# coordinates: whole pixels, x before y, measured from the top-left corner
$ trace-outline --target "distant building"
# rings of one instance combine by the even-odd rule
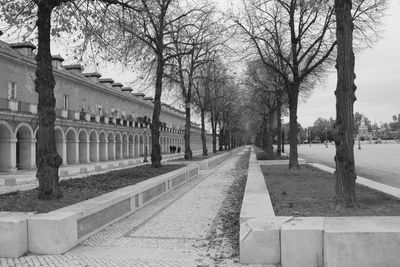
[[[59,56],[54,56],[52,61],[56,85],[54,90],[56,99],[56,117],[55,128],[57,151],[62,156],[64,165],[123,159],[137,157],[144,153],[145,146],[151,147],[151,132],[149,128],[151,121],[153,109],[153,99],[141,93],[132,93],[132,89],[108,78],[102,79],[99,73],[84,73],[82,65],[62,65],[63,58]],[[0,171],[14,171],[18,169],[35,169],[36,135],[38,127],[37,104],[38,99],[34,84],[36,64],[33,44],[27,43],[8,44],[0,41]],[[169,146],[173,145],[184,148],[183,136],[185,121],[184,113],[166,104],[162,104],[162,112],[159,119],[163,122],[160,140],[162,148],[162,153],[169,153]],[[192,150],[201,149],[200,129],[197,124],[192,129]]]
[[[368,128],[365,124],[365,119],[362,115],[360,125],[358,131],[358,135],[361,140],[366,140],[370,139],[371,135],[368,130]]]

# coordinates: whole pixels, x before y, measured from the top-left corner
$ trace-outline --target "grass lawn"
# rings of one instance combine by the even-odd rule
[[[58,200],[43,201],[37,198],[38,190],[36,189],[25,191],[19,191],[0,195],[0,211],[7,211],[30,212],[44,213],[77,203],[121,188],[135,184],[156,176],[167,173],[180,168],[185,167],[185,165],[169,165],[165,164],[162,168],[153,168],[148,164],[132,168],[113,171],[107,173],[89,176],[85,178],[71,179],[64,180],[59,183],[60,189],[64,196]]]
[[[276,215],[279,216],[400,216],[400,200],[378,191],[356,184],[356,194],[358,203],[358,207],[335,210],[334,198],[335,192],[335,179],[334,175],[312,167],[305,165],[298,170],[289,170],[287,166],[261,166]]]

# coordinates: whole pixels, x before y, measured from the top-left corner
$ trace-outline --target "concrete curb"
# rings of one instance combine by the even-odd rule
[[[178,186],[198,176],[199,170],[197,165],[192,164],[177,170],[153,178],[131,186],[125,187],[103,195],[63,208],[48,213],[36,214],[0,212],[0,244],[8,244],[0,247],[0,257],[18,257],[24,254],[28,251],[33,253],[46,254],[60,254],[65,252],[86,239],[95,234],[114,222],[119,220],[127,216],[163,195]],[[16,248],[11,248],[9,244],[15,244]]]
[[[400,260],[397,255],[400,250],[400,217],[283,217],[270,214],[271,202],[264,178],[259,167],[260,163],[252,161],[250,155],[248,177],[242,205],[240,220],[240,259],[242,263],[263,264],[279,264],[283,267],[301,266],[314,267],[328,267],[357,266],[369,267],[384,266],[399,266]],[[400,197],[400,189],[378,183],[358,176],[358,183],[386,193],[396,197]],[[311,163],[310,165],[332,173],[334,169],[318,164]],[[252,190],[259,193],[259,202],[253,200]]]

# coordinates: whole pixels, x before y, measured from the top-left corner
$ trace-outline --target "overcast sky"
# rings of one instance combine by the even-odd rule
[[[400,0],[387,0],[390,4],[383,22],[383,30],[382,39],[375,43],[373,47],[365,50],[356,55],[356,73],[357,77],[355,82],[358,87],[356,93],[357,100],[354,106],[354,110],[364,114],[374,123],[387,122],[392,121],[392,115],[400,113],[400,13]],[[300,102],[298,110],[298,120],[303,127],[311,126],[318,117],[327,118],[331,117],[335,118],[335,108],[336,100],[334,95],[334,91],[336,87],[336,74],[335,70],[331,70],[325,81],[321,84],[317,85],[311,97]],[[105,77],[111,77],[120,82],[127,83],[132,81],[134,75],[131,71],[103,65],[99,67],[99,71],[103,73]],[[230,2],[237,3],[242,0],[214,0],[222,10],[231,6]],[[151,88],[145,88],[141,85],[139,90],[143,90],[148,96],[153,96],[154,92]],[[63,51],[53,46],[52,52],[64,54]],[[164,100],[171,104],[171,97],[166,96]],[[287,117],[284,121],[288,121]]]
[[[374,123],[387,122],[392,121],[392,115],[400,113],[400,18],[400,0],[389,0],[390,5],[387,11],[387,15],[384,19],[382,28],[384,31],[380,40],[371,48],[365,49],[356,55],[356,81],[357,89],[356,94],[357,100],[354,105],[354,110],[364,114]],[[331,117],[336,118],[336,113],[335,109],[336,101],[334,94],[336,86],[336,71],[332,69],[324,82],[316,86],[310,98],[299,102],[298,115],[298,121],[304,127],[311,126],[318,117],[327,118]],[[241,0],[214,0],[222,10],[231,6],[231,2],[235,3]],[[120,71],[118,76],[121,81],[128,81],[132,79],[132,74]],[[144,92],[149,95],[154,94],[150,88]],[[166,97],[167,102],[171,102],[171,98]],[[286,123],[289,118],[285,118]]]
[[[389,0],[390,6],[387,11],[387,15],[384,20],[383,30],[384,28],[383,38],[371,48],[364,50],[356,55],[356,78],[355,82],[357,86],[356,96],[357,100],[354,105],[354,110],[362,113],[374,123],[387,122],[392,121],[392,115],[400,113],[400,5],[400,0]],[[332,72],[324,83],[317,86],[314,91],[311,97],[299,105],[298,112],[298,120],[304,128],[306,126],[311,126],[318,117],[327,118],[331,117],[336,118],[336,113],[335,108],[336,102],[334,91],[336,87],[336,72]]]
[[[384,31],[381,38],[372,48],[365,49],[356,55],[356,81],[357,89],[356,94],[357,100],[354,106],[354,110],[364,114],[374,123],[387,122],[392,121],[392,115],[400,113],[400,17],[400,0],[389,0],[390,5],[387,11],[387,15],[384,19],[382,28]],[[311,126],[318,117],[327,118],[331,117],[336,118],[336,113],[335,109],[336,101],[334,94],[336,86],[336,71],[332,69],[324,82],[316,86],[311,97],[300,102],[298,110],[298,121],[304,127]],[[132,81],[132,72],[119,70],[109,71],[110,68],[106,68],[106,73],[119,81]],[[241,0],[215,0],[221,9],[225,9],[231,6],[231,2],[235,3]],[[145,93],[152,96],[153,93],[151,88],[141,88]],[[164,100],[171,104],[171,97],[166,96]],[[287,117],[284,121],[288,121]]]

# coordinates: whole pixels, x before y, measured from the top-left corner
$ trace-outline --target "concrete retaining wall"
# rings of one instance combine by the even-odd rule
[[[235,150],[232,150],[227,153],[224,153],[220,155],[214,156],[210,158],[197,162],[197,166],[198,165],[200,170],[207,170],[212,168],[220,164],[224,161],[231,157]]]
[[[73,205],[47,213],[39,214],[0,212],[0,257],[19,257],[28,251],[33,253],[46,254],[59,254],[67,251],[89,237],[95,234],[114,222],[126,217],[140,208],[153,201],[174,188],[198,176],[199,171],[199,167],[193,164],[166,174],[155,177],[134,185],[123,188]]]
[[[347,267],[400,266],[400,259],[398,255],[400,248],[400,217],[290,217],[276,216],[273,212],[269,194],[259,164],[254,161],[252,155],[250,157],[247,183],[240,216],[240,259],[242,263],[263,264],[279,264],[283,267],[301,266],[314,267]]]

